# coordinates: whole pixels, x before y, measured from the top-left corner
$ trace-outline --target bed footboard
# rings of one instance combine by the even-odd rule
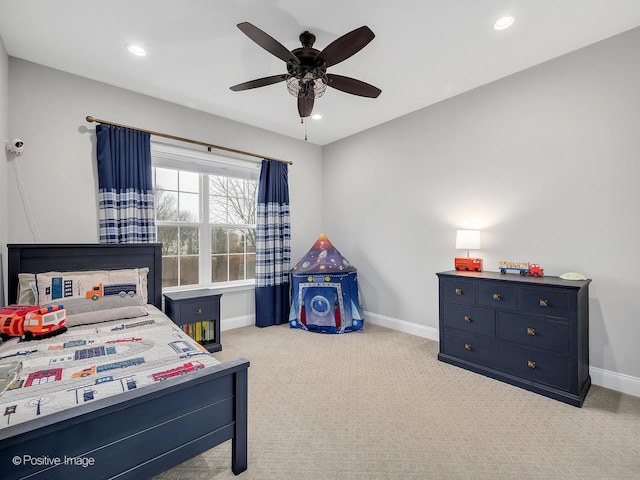
[[[115,402],[109,399],[47,416],[0,430],[0,470],[4,479],[34,478],[65,479],[149,478],[230,439],[232,440],[232,471],[237,475],[247,469],[247,426],[248,360],[236,359],[165,383],[127,392]]]

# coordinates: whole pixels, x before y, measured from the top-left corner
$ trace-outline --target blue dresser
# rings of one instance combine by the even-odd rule
[[[591,384],[589,372],[589,280],[574,281],[551,277],[533,277],[493,272],[469,272],[450,271],[439,273],[439,329],[440,343],[439,360],[575,406],[581,406]]]

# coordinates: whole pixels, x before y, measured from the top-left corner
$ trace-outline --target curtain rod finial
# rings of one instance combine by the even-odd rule
[[[89,123],[94,122],[95,118],[94,120],[94,117],[88,115],[87,117],[86,115],[86,121],[91,122]]]

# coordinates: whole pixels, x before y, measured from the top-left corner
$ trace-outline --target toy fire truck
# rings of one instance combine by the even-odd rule
[[[46,338],[63,333],[67,330],[66,323],[66,311],[62,305],[55,305],[44,307],[33,305],[8,305],[10,306],[0,308],[0,333],[4,335],[15,337],[20,336],[26,340]]]
[[[454,260],[455,269],[459,271],[470,271],[481,272],[483,268],[483,262],[481,258],[474,258],[456,257]]]

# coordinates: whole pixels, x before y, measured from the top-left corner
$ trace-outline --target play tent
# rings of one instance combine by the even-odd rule
[[[292,299],[289,319],[290,327],[325,333],[344,333],[362,329],[364,317],[359,298],[357,279],[357,269],[348,262],[332,244],[325,235],[321,234],[308,252],[291,270]]]

